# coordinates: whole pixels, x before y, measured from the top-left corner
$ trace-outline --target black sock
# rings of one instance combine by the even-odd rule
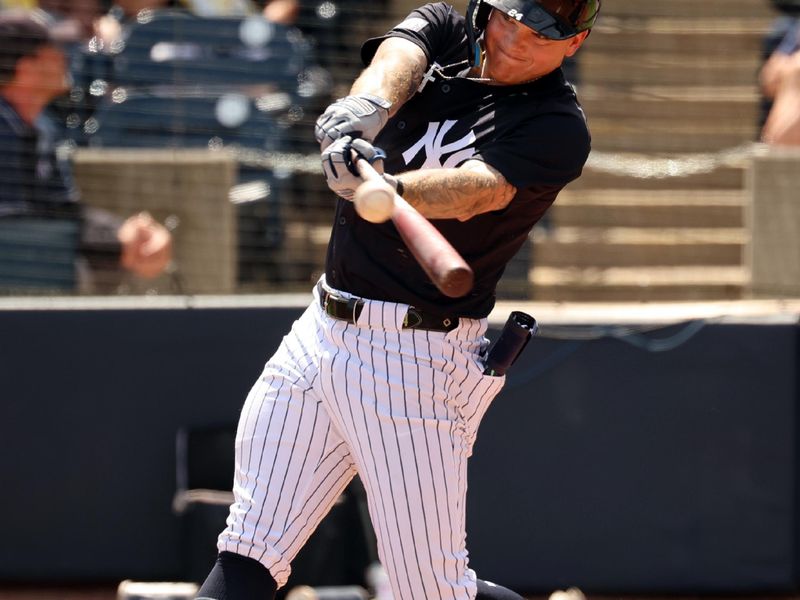
[[[524,600],[523,597],[508,589],[498,585],[478,579],[477,582],[477,592],[475,600]]]
[[[278,586],[266,567],[254,559],[229,552],[221,552],[218,556],[214,566],[197,594],[197,598],[206,598],[214,600],[273,600]]]

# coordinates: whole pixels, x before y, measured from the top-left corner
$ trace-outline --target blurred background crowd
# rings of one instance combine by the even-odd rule
[[[278,252],[284,239],[280,192],[290,187],[294,170],[285,164],[288,156],[304,156],[315,149],[310,125],[335,94],[333,72],[344,82],[358,56],[343,57],[355,27],[342,28],[341,15],[346,11],[351,27],[380,9],[372,2],[365,13],[358,1],[307,3],[294,0],[242,1],[151,1],[45,0],[38,2],[5,2],[0,20],[2,143],[0,166],[0,288],[10,293],[51,292],[117,293],[125,288],[125,281],[152,280],[164,274],[173,276],[152,284],[161,292],[183,292],[179,271],[181,219],[144,191],[131,200],[132,215],[123,214],[112,187],[92,178],[76,178],[76,150],[117,148],[131,151],[117,159],[126,165],[154,149],[225,151],[234,164],[229,184],[213,202],[231,203],[221,222],[212,223],[216,213],[196,216],[209,229],[233,228],[232,232],[213,231],[205,242],[234,248],[219,248],[234,261],[215,280],[200,285],[202,291],[233,292],[239,284],[279,285],[290,276],[282,272]],[[198,211],[196,184],[174,192],[183,212]],[[170,185],[139,164],[130,175],[163,190]],[[102,167],[107,179],[115,179],[124,168],[111,162]],[[194,246],[195,253],[215,255],[215,248]],[[182,158],[175,158],[174,172],[188,169]]]

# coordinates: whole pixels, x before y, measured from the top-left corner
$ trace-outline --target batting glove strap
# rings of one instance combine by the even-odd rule
[[[361,179],[358,169],[353,159],[352,152],[357,154],[358,159],[363,159],[368,161],[382,176],[385,181],[401,196],[403,192],[403,187],[401,182],[394,176],[387,173],[383,173],[383,161],[387,156],[384,150],[371,144],[363,139],[354,139],[350,144],[351,152],[345,152],[344,157],[345,163],[349,171]]]
[[[349,145],[349,149],[353,151],[344,153],[345,165],[352,174],[360,177],[360,174],[356,166],[352,152],[355,152],[357,158],[367,160],[371,165],[382,168],[382,162],[378,163],[378,161],[382,161],[386,157],[386,153],[381,149],[373,145],[369,142],[363,139],[352,139]]]
[[[359,94],[342,98],[331,104],[318,119],[315,126],[315,137],[323,149],[329,144],[345,135],[370,141],[374,140],[389,119],[389,111],[392,105],[389,101],[371,94]]]
[[[363,159],[369,161],[379,173],[383,171],[383,151],[364,140],[355,140],[347,135],[335,141],[322,152],[322,169],[325,174],[325,180],[332,191],[346,200],[352,200],[356,190],[363,180],[359,174],[354,161],[353,152]]]
[[[363,139],[354,139],[350,144],[350,149],[357,154],[358,159],[362,159],[366,160],[382,175],[383,179],[395,189],[400,196],[403,192],[402,183],[394,176],[387,173],[383,173],[383,161],[387,156],[384,150],[371,144]],[[360,174],[354,160],[351,152],[344,152],[345,163],[349,171],[360,178]]]

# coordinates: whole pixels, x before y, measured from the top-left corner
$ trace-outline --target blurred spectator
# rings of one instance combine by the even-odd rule
[[[172,240],[168,231],[146,214],[135,215],[124,221],[106,212],[82,207],[70,173],[68,158],[56,146],[55,127],[43,112],[49,103],[68,88],[65,54],[61,47],[64,31],[56,27],[40,11],[2,11],[0,15],[0,235],[7,235],[0,243],[25,245],[26,239],[8,238],[22,231],[39,232],[52,231],[52,224],[64,224],[63,232],[74,224],[76,233],[74,253],[80,252],[93,268],[103,270],[120,266],[141,277],[152,278],[163,272],[171,259]],[[18,285],[25,273],[14,273],[14,264],[3,264],[6,285]],[[48,256],[46,238],[38,247],[39,256]],[[16,268],[35,270],[36,266],[23,262]],[[30,256],[31,246],[19,250],[20,256]],[[47,279],[30,285],[49,287]],[[52,287],[63,287],[52,281]]]
[[[184,6],[177,0],[116,0],[111,6],[107,13],[100,17],[95,24],[95,35],[98,46],[102,48],[110,48],[119,40],[124,39],[127,29],[141,11],[146,10],[153,10],[169,8],[180,8]]]
[[[800,84],[798,83],[800,66],[800,0],[769,0],[779,15],[775,20],[772,27],[763,40],[763,64],[759,74],[759,80],[762,96],[759,123],[762,141],[775,145],[800,145]]]
[[[223,16],[240,17],[258,14],[259,10],[258,5],[250,0],[116,0],[112,5],[108,13],[98,20],[95,27],[95,32],[102,41],[109,44],[122,35],[126,25],[134,20],[139,12],[146,9],[152,10],[161,9],[185,9],[200,17],[218,17]],[[279,20],[278,15],[284,11],[277,8],[280,4],[295,5],[298,0],[268,0],[268,4],[275,4],[271,12],[275,16],[274,21],[284,23],[291,23],[291,20]]]
[[[800,145],[800,19],[795,18],[775,50],[770,55],[760,72],[760,82],[763,94],[771,103],[762,132],[762,139],[767,143],[775,145]]]
[[[299,0],[268,0],[264,5],[262,13],[265,18],[270,21],[287,25],[296,25],[300,10],[300,4]]]
[[[257,6],[253,4],[250,0],[184,0],[186,7],[198,16],[207,17],[215,17],[224,16],[239,17],[258,14]]]
[[[70,89],[55,99],[48,107],[48,114],[63,131],[58,133],[58,138],[66,137],[83,146],[82,126],[95,110],[97,99],[88,92],[91,82],[97,77],[107,72],[109,68],[106,58],[87,53],[87,43],[94,35],[94,27],[97,20],[103,13],[106,6],[104,0],[39,0],[38,7],[53,23],[53,27],[58,29],[61,37],[67,40],[62,46],[67,56]]]
[[[99,0],[39,0],[38,8],[46,13],[62,28],[70,27],[73,31],[70,37],[82,42],[89,40],[94,34],[95,21],[103,14],[104,4]]]

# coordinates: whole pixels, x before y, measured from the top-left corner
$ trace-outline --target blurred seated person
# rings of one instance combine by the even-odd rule
[[[38,8],[46,13],[55,21],[60,29],[70,28],[70,37],[80,43],[88,41],[94,34],[95,21],[103,15],[105,3],[100,0],[38,0]]]
[[[39,11],[0,11],[0,223],[8,235],[34,223],[75,223],[79,232],[76,249],[95,270],[119,271],[119,266],[143,278],[154,278],[165,270],[171,259],[172,241],[170,233],[148,215],[142,214],[123,220],[107,212],[81,206],[70,172],[68,157],[58,155],[53,125],[43,112],[46,106],[68,87],[66,61],[58,31]]]
[[[299,0],[267,0],[264,4],[262,11],[263,16],[270,21],[286,25],[296,25],[297,23],[300,11],[300,4]]]
[[[139,12],[147,9],[152,10],[174,8],[180,8],[184,6],[177,0],[115,0],[106,14],[100,17],[95,23],[95,36],[102,47],[107,47],[117,40],[124,38],[127,26],[134,21]]]
[[[186,8],[196,15],[203,17],[242,17],[259,14],[258,7],[250,0],[183,0]]]
[[[94,29],[97,36],[104,44],[109,44],[124,34],[125,26],[135,19],[139,12],[146,9],[152,10],[165,9],[185,9],[198,16],[205,17],[219,17],[223,16],[240,17],[258,14],[258,6],[250,0],[115,0],[107,14],[96,21]],[[269,0],[277,5],[285,3],[293,4],[298,0]],[[287,23],[291,21],[278,20],[277,16],[281,11],[275,11],[275,22]]]
[[[789,29],[778,46],[772,53],[760,71],[759,78],[762,92],[772,103],[762,130],[762,141],[772,145],[800,145],[800,19],[795,19],[793,26]]]
[[[107,58],[88,53],[88,42],[94,37],[94,27],[97,20],[105,11],[107,7],[104,0],[39,0],[38,9],[46,14],[53,22],[53,27],[59,31],[59,36],[70,41],[64,45],[67,55],[71,88],[51,103],[48,108],[49,116],[64,130],[58,137],[67,137],[79,145],[85,145],[83,126],[94,112],[100,99],[90,93],[90,86],[95,79],[107,79],[111,67]]]

